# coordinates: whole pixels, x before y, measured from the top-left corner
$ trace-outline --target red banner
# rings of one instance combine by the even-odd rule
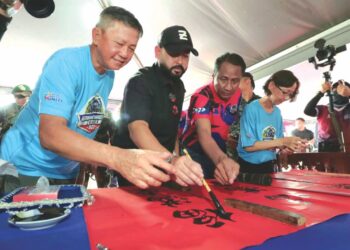
[[[228,186],[221,186],[213,180],[210,185],[226,211],[230,213],[226,218],[219,217],[208,194],[203,187],[193,187],[185,191],[171,189],[163,187],[158,189],[140,190],[134,187],[119,189],[105,189],[91,190],[96,200],[93,205],[84,207],[84,211],[92,250],[99,243],[110,249],[223,249],[239,249],[246,246],[259,244],[269,238],[287,234],[301,229],[304,227],[290,225],[268,218],[228,207],[224,203],[224,199],[229,198],[238,199],[297,213],[306,217],[306,226],[320,222],[342,213],[350,212],[350,197],[337,195],[337,197],[319,192],[309,192],[305,185],[315,185],[311,183],[299,183],[299,189],[292,190],[284,188],[283,182],[291,181],[274,181],[272,185],[268,187],[242,183],[238,183]]]

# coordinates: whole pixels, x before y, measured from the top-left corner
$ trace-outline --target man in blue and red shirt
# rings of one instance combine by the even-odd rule
[[[228,135],[230,125],[238,118],[238,106],[241,93],[238,87],[243,73],[245,71],[246,65],[242,57],[233,53],[226,53],[216,59],[213,77],[213,80],[208,84],[200,88],[192,95],[187,115],[187,123],[182,136],[182,146],[187,149],[193,159],[201,164],[205,178],[216,178],[220,183],[224,184],[233,183],[239,171],[239,165],[233,160],[226,156],[226,142]]]

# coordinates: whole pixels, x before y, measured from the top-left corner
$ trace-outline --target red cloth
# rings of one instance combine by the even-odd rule
[[[142,191],[134,187],[127,188],[90,190],[96,200],[93,205],[84,207],[84,212],[92,250],[99,243],[111,249],[239,249],[246,246],[259,244],[269,238],[287,234],[303,228],[286,224],[267,218],[231,208],[224,204],[224,199],[231,197],[302,214],[306,217],[306,226],[321,222],[338,214],[350,211],[350,197],[342,196],[335,196],[304,190],[294,190],[282,188],[280,182],[269,187],[238,183],[230,186],[221,186],[216,183],[210,182],[213,190],[227,212],[233,213],[230,220],[215,217],[213,204],[203,187],[192,187],[188,192],[165,188],[153,189]]]

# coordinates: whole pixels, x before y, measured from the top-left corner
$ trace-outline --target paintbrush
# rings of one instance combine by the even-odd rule
[[[226,215],[226,213],[216,196],[204,178],[201,179],[203,180],[201,180],[205,188],[209,194],[216,208],[217,208],[218,214],[221,217],[225,217]],[[190,155],[186,149],[184,147],[183,151],[188,158],[192,160],[191,156]]]

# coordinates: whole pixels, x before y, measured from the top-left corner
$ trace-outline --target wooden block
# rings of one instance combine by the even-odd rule
[[[281,210],[276,208],[266,206],[258,204],[240,200],[228,198],[226,199],[225,200],[225,204],[234,208],[241,210],[250,212],[254,214],[260,215],[266,217],[283,222],[289,224],[294,225],[301,226],[305,224],[305,217],[299,214],[293,212]]]

